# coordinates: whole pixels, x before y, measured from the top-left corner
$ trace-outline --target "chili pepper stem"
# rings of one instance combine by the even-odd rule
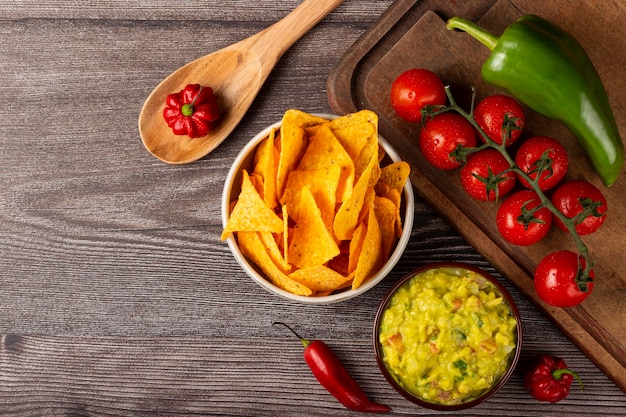
[[[273,322],[272,325],[281,325],[285,327],[291,331],[301,342],[303,344],[304,348],[308,347],[309,344],[310,346],[311,341],[307,339],[302,337],[294,330],[289,326],[286,324],[282,322]]]
[[[568,374],[574,377],[578,382],[580,386],[582,391],[584,391],[584,385],[581,378],[580,377],[577,373],[569,369],[557,369],[552,371],[552,377],[556,380],[560,380],[564,374]]]
[[[200,87],[197,94],[194,98],[191,103],[184,104],[181,109],[181,112],[183,115],[188,117],[193,115],[195,111],[195,107],[194,107],[204,87],[200,85]]]
[[[483,28],[465,19],[458,17],[452,17],[447,22],[446,26],[448,30],[453,30],[457,29],[465,32],[479,41],[491,50],[493,50],[499,41],[500,38],[487,31]]]

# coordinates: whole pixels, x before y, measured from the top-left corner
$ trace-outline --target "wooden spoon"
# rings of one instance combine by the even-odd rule
[[[195,60],[180,68],[163,80],[146,99],[139,117],[139,129],[143,144],[149,152],[162,161],[173,164],[183,164],[195,161],[205,156],[223,142],[242,119],[270,73],[282,55],[300,38],[328,14],[343,2],[343,0],[304,0],[296,9],[279,21],[259,33],[220,50]],[[167,95],[181,90],[189,83],[194,83],[212,87],[217,97],[220,107],[221,117],[214,129],[207,136],[191,139],[186,136],[175,136],[162,117]]]

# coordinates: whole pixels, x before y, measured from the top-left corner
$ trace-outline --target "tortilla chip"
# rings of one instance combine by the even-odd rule
[[[290,263],[301,269],[324,264],[341,252],[334,238],[326,227],[322,218],[321,213],[310,190],[305,187],[300,191],[299,207],[293,209],[298,213],[298,220],[288,247]]]
[[[279,267],[281,271],[287,274],[290,272],[292,268],[290,264],[286,262],[275,238],[273,234],[268,232],[258,232],[258,235],[267,253],[274,264]]]
[[[310,138],[308,147],[298,166],[298,170],[307,170],[326,169],[332,166],[338,166],[340,169],[340,176],[336,194],[336,201],[341,202],[348,198],[351,193],[355,177],[354,172],[354,164],[349,155],[331,131],[327,124],[321,126],[315,135]]]
[[[289,274],[289,278],[290,278],[298,282],[315,291],[332,291],[342,287],[346,282],[351,280],[353,277],[346,277],[327,267],[322,265],[318,265],[302,269],[299,269]]]
[[[376,155],[370,159],[370,163],[357,182],[353,189],[351,196],[342,203],[335,216],[333,224],[333,229],[336,237],[341,240],[346,240],[350,239],[357,225],[360,212],[363,206],[365,198],[369,185],[371,174],[374,169],[374,166],[378,166]]]
[[[225,240],[232,232],[247,231],[251,231],[281,233],[283,230],[283,220],[276,215],[273,210],[266,206],[265,203],[250,180],[247,170],[243,170],[241,191],[220,239]]]
[[[343,116],[331,121],[329,125],[331,129],[353,160],[356,161],[366,143],[373,137],[377,137],[377,131],[378,119],[376,114],[369,110],[361,110],[361,111]]]
[[[260,197],[264,200],[264,186],[263,182],[264,183],[263,179],[261,175],[257,173],[250,173],[249,176],[250,181],[253,185]]]
[[[368,215],[369,209],[374,202],[376,195],[375,191],[373,187],[369,186],[366,191],[365,196],[363,200],[363,204],[360,211],[358,219],[357,224],[359,224],[365,221]]]
[[[281,202],[284,206],[295,207],[300,196],[300,191],[305,187],[309,189],[313,195],[316,203],[321,212],[325,224],[331,230],[333,220],[335,211],[337,189],[340,178],[340,167],[335,164],[323,169],[307,170],[294,170],[289,173],[287,184]],[[298,213],[292,211],[292,216],[297,223],[299,217]]]
[[[286,205],[281,206],[283,221],[283,235],[282,233],[283,239],[282,246],[283,252],[283,256],[286,263],[289,263],[288,250],[288,246],[289,244],[288,240],[290,235],[289,232],[289,222],[288,209]]]
[[[275,130],[271,130],[270,135],[258,145],[255,155],[253,174],[259,174],[263,180],[262,196],[267,206],[273,209],[277,206],[276,189],[276,172],[275,149],[274,143],[275,135]]]
[[[397,210],[395,204],[390,200],[384,197],[376,196],[374,202],[374,209],[381,231],[382,256],[387,259],[396,240],[396,232]]]
[[[400,161],[388,165],[382,168],[380,176],[376,185],[377,194],[384,195],[386,192],[384,188],[385,186],[391,189],[395,189],[401,193],[405,185],[410,173],[410,167],[408,163],[404,161]]]
[[[277,267],[267,253],[261,240],[256,232],[238,232],[237,235],[239,247],[243,255],[245,256],[258,266],[273,284],[282,289],[297,295],[309,296],[313,294],[313,290],[290,278]]]
[[[400,210],[401,200],[401,193],[396,189],[392,189],[382,196],[393,202],[396,208],[396,221],[395,225],[396,237],[399,238],[402,234],[402,218]]]
[[[285,112],[283,116],[280,131],[281,140],[280,147],[280,153],[276,181],[276,190],[279,200],[282,195],[287,179],[288,172],[296,168],[306,149],[308,141],[304,131],[305,127],[324,123],[328,120],[305,113],[301,111],[292,109]]]
[[[348,273],[351,273],[355,271],[361,254],[364,240],[367,230],[365,223],[361,223],[355,230],[351,239],[349,249],[349,258]]]
[[[383,264],[381,238],[382,240],[381,231],[373,207],[369,213],[367,225],[367,230],[355,272],[352,288],[354,290],[361,286],[363,283],[377,272]]]

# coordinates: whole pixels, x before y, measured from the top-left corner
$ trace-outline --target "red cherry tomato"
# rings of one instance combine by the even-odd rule
[[[516,174],[511,171],[504,173],[510,166],[508,162],[500,152],[494,149],[489,148],[470,154],[467,158],[466,163],[460,171],[460,179],[462,185],[469,195],[476,199],[484,201],[493,201],[502,197],[510,192],[516,184]]]
[[[534,277],[534,286],[538,296],[546,303],[558,307],[572,307],[579,304],[589,296],[592,291],[594,283],[591,281],[582,283],[582,290],[577,281],[580,272],[584,270],[586,266],[585,258],[571,251],[563,250],[551,254],[542,259],[537,266]],[[592,269],[589,279],[592,280],[596,277]]]
[[[516,245],[525,246],[531,245],[541,240],[548,232],[552,223],[552,212],[546,207],[542,207],[533,212],[542,202],[536,192],[529,190],[522,190],[514,193],[507,197],[505,201],[499,206],[496,216],[496,224],[499,231],[506,240]]]
[[[525,141],[520,147],[515,156],[515,162],[518,167],[527,174],[531,179],[535,180],[539,171],[541,172],[538,182],[540,189],[545,191],[554,187],[563,179],[567,172],[569,161],[565,148],[556,140],[550,137],[542,136],[536,136]],[[530,184],[522,177],[518,176],[521,184],[526,188],[530,188]]]
[[[507,140],[506,147],[512,144],[520,137],[525,125],[525,118],[522,107],[514,98],[504,95],[492,95],[480,101],[474,110],[474,117],[477,123],[490,139],[499,144],[503,143],[504,125],[505,121],[510,119],[512,124],[512,128],[509,139]],[[485,140],[480,134],[479,138]]]
[[[463,161],[455,158],[454,151],[461,147],[468,148],[476,146],[477,141],[473,126],[461,115],[454,113],[443,113],[428,121],[420,132],[419,143],[420,149],[426,160],[436,167],[442,169],[454,169],[460,167]]]
[[[581,180],[572,180],[564,183],[558,186],[552,194],[551,201],[558,210],[568,218],[572,219],[576,218],[576,223],[575,230],[580,235],[585,235],[596,231],[604,222],[606,218],[607,208],[607,202],[601,191],[589,182]],[[567,229],[561,220],[555,217],[555,224],[562,230],[567,232]]]
[[[441,79],[434,73],[426,69],[417,68],[405,71],[396,78],[392,84],[390,96],[392,106],[398,116],[407,121],[412,122],[418,122],[422,120],[421,112],[422,108],[427,105],[441,105],[445,104],[447,97],[445,91],[445,87]]]

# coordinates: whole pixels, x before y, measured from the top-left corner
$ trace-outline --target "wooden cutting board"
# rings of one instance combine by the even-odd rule
[[[579,306],[569,309],[551,308],[535,295],[532,280],[533,272],[539,260],[555,250],[566,249],[576,251],[575,245],[568,235],[553,227],[546,239],[530,247],[510,245],[499,236],[494,219],[497,204],[474,201],[467,196],[459,183],[457,171],[445,172],[431,167],[422,157],[417,146],[419,126],[401,121],[394,114],[389,102],[390,85],[397,75],[410,68],[421,67],[433,70],[448,84],[459,102],[469,106],[472,86],[476,88],[478,99],[499,91],[481,81],[480,68],[490,51],[465,33],[447,31],[444,20],[455,15],[470,19],[499,35],[506,26],[523,14],[536,14],[555,22],[576,37],[586,49],[609,90],[609,96],[622,136],[626,141],[626,25],[626,4],[621,0],[499,0],[455,1],[443,2],[435,0],[397,0],[346,53],[333,69],[328,80],[328,98],[334,112],[341,114],[367,108],[379,113],[381,133],[412,167],[411,179],[417,193],[453,225],[465,239],[527,296],[593,361],[626,393],[626,274],[623,268],[626,238],[626,180],[624,172],[611,188],[605,188],[592,169],[577,141],[563,125],[526,109],[527,125],[525,136],[546,135],[559,139],[568,151],[571,166],[566,179],[587,179],[602,190],[608,201],[609,216],[599,232],[582,237],[595,260],[596,285],[591,296]]]

